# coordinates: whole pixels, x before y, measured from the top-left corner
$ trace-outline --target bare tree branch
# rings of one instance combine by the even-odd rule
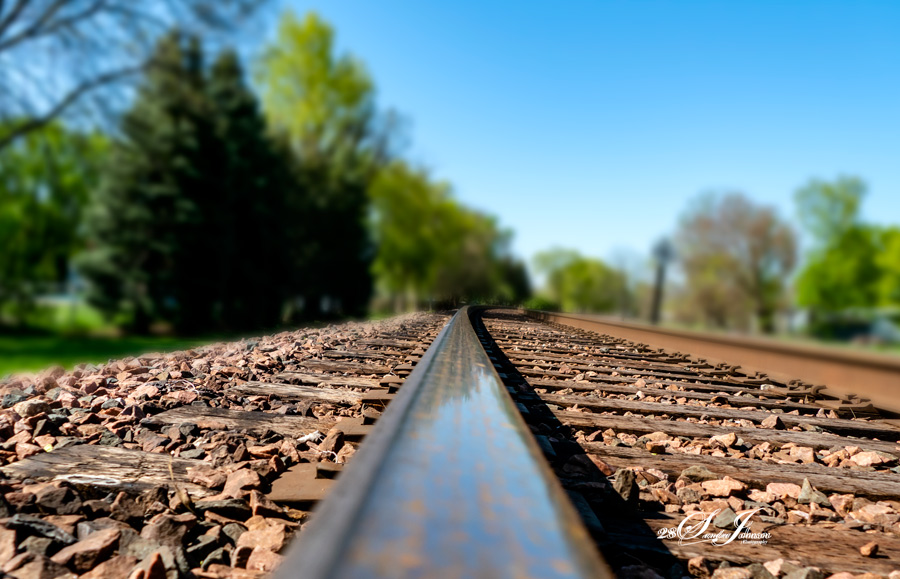
[[[2,35],[8,27],[12,25],[17,19],[30,2],[30,0],[18,0],[16,4],[13,7],[8,15],[0,21],[0,35]]]
[[[0,151],[19,137],[29,132],[40,128],[49,123],[84,94],[101,86],[120,80],[125,77],[141,71],[144,66],[135,66],[106,73],[81,83],[71,90],[45,114],[31,118],[16,125],[8,132],[0,136]]]
[[[53,17],[65,4],[66,0],[55,0],[31,25],[26,27],[23,31],[13,37],[8,41],[0,43],[0,51],[8,45],[12,45],[21,41],[21,40],[32,36],[50,21]]]
[[[113,4],[108,7],[108,12],[118,14],[128,19],[138,20],[152,24],[157,27],[159,31],[165,30],[171,24],[164,19],[136,7],[125,4]]]
[[[170,26],[179,26],[186,34],[203,36],[207,47],[216,46],[215,41],[238,28],[247,26],[244,16],[267,0],[121,0],[0,0],[0,92],[4,97],[0,102],[0,121],[6,124],[0,131],[0,151],[17,137],[43,126],[64,112],[67,118],[92,112],[101,100],[108,100],[99,108],[114,109],[126,101],[127,89],[113,90],[108,85],[146,66],[156,41]]]
[[[7,49],[29,38],[51,34],[61,29],[72,26],[80,21],[90,18],[97,14],[106,5],[106,0],[96,0],[91,6],[79,13],[74,14],[68,17],[62,18],[53,22],[49,22],[49,19],[53,14],[66,0],[58,0],[38,22],[14,36],[4,41],[0,41],[0,51]]]

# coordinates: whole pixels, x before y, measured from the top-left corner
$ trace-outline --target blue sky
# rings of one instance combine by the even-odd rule
[[[411,120],[411,158],[432,168],[437,177],[451,181],[463,202],[494,214],[516,232],[514,249],[522,258],[556,244],[606,258],[622,251],[645,255],[658,237],[671,232],[689,200],[706,190],[739,190],[793,218],[792,191],[811,177],[832,178],[839,174],[861,175],[870,185],[863,216],[880,224],[900,222],[900,1],[786,2],[690,1],[533,1],[293,0],[286,3],[300,14],[314,9],[336,28],[339,47],[364,61],[378,85],[380,106],[396,108]]]

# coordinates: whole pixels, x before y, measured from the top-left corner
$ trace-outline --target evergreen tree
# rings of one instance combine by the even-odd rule
[[[297,288],[304,300],[304,318],[341,315],[365,315],[372,290],[372,280],[369,271],[374,249],[366,225],[368,210],[367,190],[368,182],[349,172],[341,171],[335,164],[319,164],[297,160],[295,174],[304,195],[295,196],[293,215],[299,227],[292,228],[291,246],[297,249],[296,259],[291,262],[294,274],[293,287]]]
[[[194,199],[183,194],[195,185],[202,170],[198,139],[203,99],[197,89],[202,83],[197,55],[188,56],[178,33],[171,33],[161,40],[155,53],[154,66],[149,69],[132,109],[122,119],[122,139],[115,143],[100,187],[96,193],[87,220],[91,248],[80,259],[80,270],[89,282],[89,299],[94,305],[111,314],[126,313],[131,330],[144,334],[154,320],[174,320],[177,312],[177,283],[191,283],[190,279],[179,279],[179,265],[187,251],[187,235],[202,219],[200,208]]]
[[[210,224],[207,246],[215,265],[209,277],[215,284],[213,291],[215,312],[228,327],[246,329],[270,326],[278,322],[286,291],[283,265],[286,253],[286,227],[282,225],[285,207],[284,200],[287,192],[293,190],[294,195],[302,197],[303,193],[291,179],[286,160],[274,147],[266,135],[266,126],[256,98],[246,85],[237,55],[231,50],[220,55],[212,67],[208,90],[216,121],[219,184],[217,201],[208,208]]]
[[[153,321],[171,322],[181,333],[220,328],[251,328],[277,323],[282,294],[274,282],[281,244],[278,200],[285,171],[265,136],[265,127],[254,98],[246,86],[235,54],[223,54],[206,77],[199,42],[171,33],[160,42],[154,62],[130,112],[123,117],[122,137],[116,144],[87,223],[93,247],[82,257],[81,270],[90,283],[90,301],[110,313],[126,312],[133,331],[146,332]]]

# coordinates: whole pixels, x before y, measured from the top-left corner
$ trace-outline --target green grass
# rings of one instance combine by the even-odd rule
[[[13,373],[37,371],[53,365],[61,365],[68,370],[81,363],[104,363],[111,359],[151,352],[160,352],[186,349],[218,340],[213,338],[139,337],[116,337],[115,328],[98,310],[84,303],[40,303],[30,312],[25,321],[26,331],[0,335],[0,378]]]
[[[138,337],[113,338],[109,337],[73,337],[50,335],[0,335],[0,377],[19,372],[35,371],[54,365],[60,365],[69,369],[80,363],[104,363],[110,360],[144,353],[182,350],[217,341],[213,338]]]
[[[101,312],[85,303],[57,302],[44,302],[39,304],[27,315],[23,330],[0,334],[0,378],[14,373],[38,371],[53,365],[60,365],[68,370],[81,363],[105,363],[110,360],[152,352],[164,352],[182,350],[215,342],[237,340],[244,336],[214,334],[190,337],[158,336],[119,336],[115,323],[105,318]]]
[[[115,337],[115,326],[104,319],[99,311],[86,304],[51,304],[40,304],[28,317],[27,326],[28,330],[22,333],[0,334],[0,379],[10,374],[21,372],[34,372],[57,364],[69,370],[81,363],[105,363],[110,360],[151,352],[164,352],[182,350],[217,342],[238,340],[247,335],[210,335],[195,337],[149,336],[137,336]],[[313,321],[303,324],[307,329],[328,325],[329,321]],[[260,330],[250,335],[255,336],[273,333],[287,328],[267,330]],[[393,313],[385,313],[367,318],[374,321],[396,315]]]
[[[27,325],[32,328],[41,329],[54,333],[94,333],[108,331],[111,327],[110,322],[106,320],[100,311],[85,303],[66,304],[55,303],[53,304],[40,304],[27,320]]]

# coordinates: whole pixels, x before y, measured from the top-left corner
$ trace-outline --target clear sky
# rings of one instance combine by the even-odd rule
[[[461,201],[497,215],[516,232],[514,249],[522,258],[553,245],[572,247],[606,258],[623,249],[646,253],[657,238],[671,231],[689,199],[709,189],[740,190],[794,218],[792,191],[811,177],[832,178],[842,173],[860,175],[871,185],[863,216],[880,223],[900,222],[900,1],[640,1],[554,1],[290,0],[286,3],[299,13],[314,9],[336,28],[339,47],[363,59],[378,85],[380,106],[396,108],[411,120],[411,157],[433,168],[435,175],[453,182]]]

